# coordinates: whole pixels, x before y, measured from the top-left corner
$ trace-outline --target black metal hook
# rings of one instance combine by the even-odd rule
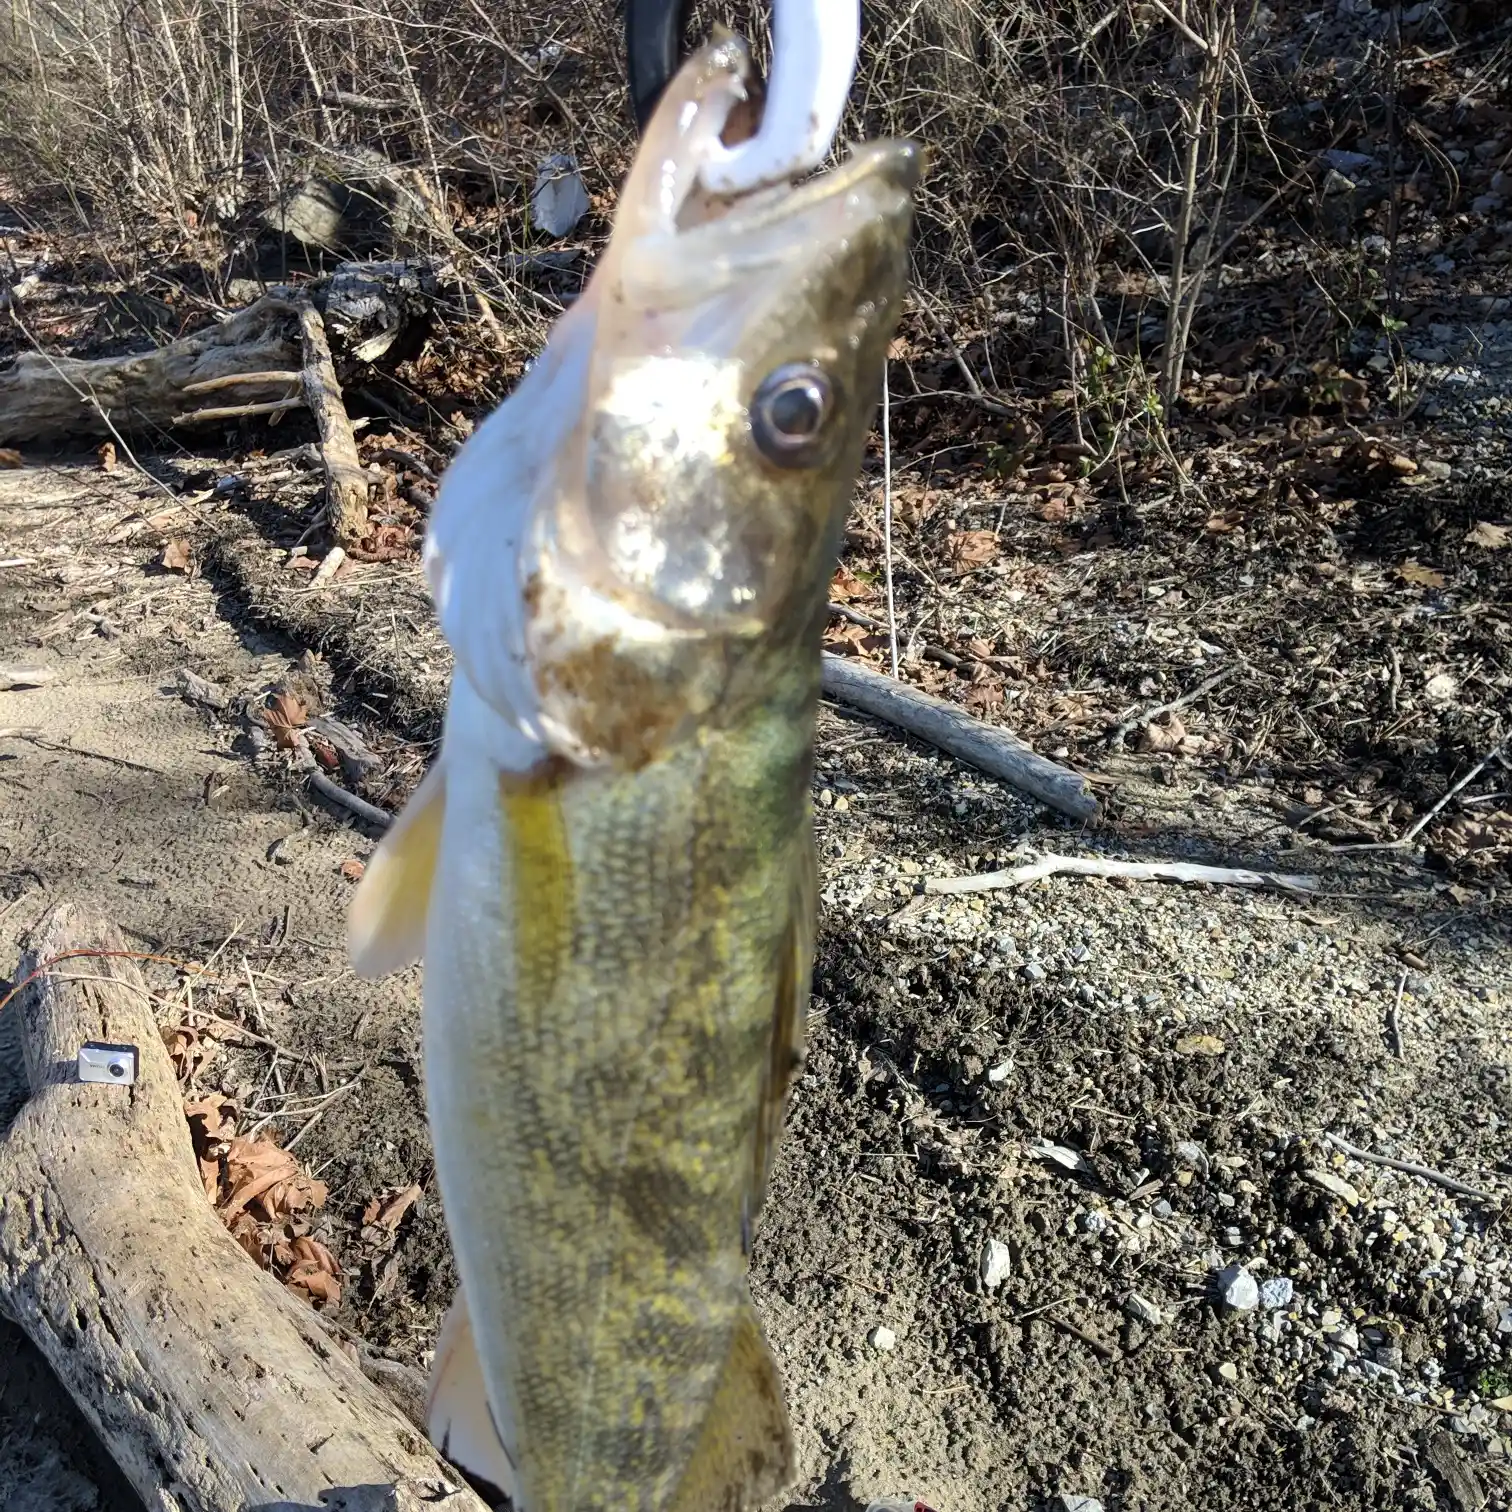
[[[682,39],[691,0],[625,0],[627,58],[630,92],[638,131],[643,131],[661,95],[679,65]]]

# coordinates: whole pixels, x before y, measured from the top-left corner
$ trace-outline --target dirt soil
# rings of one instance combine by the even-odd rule
[[[790,1392],[803,1468],[787,1512],[856,1512],[877,1495],[918,1494],[941,1512],[1104,1509],[1491,1508],[1512,1506],[1512,1250],[1504,1217],[1512,1184],[1512,923],[1494,876],[1434,871],[1422,850],[1345,851],[1305,833],[1270,773],[1235,774],[1219,757],[1134,749],[1090,762],[1117,818],[1086,834],[883,726],[825,708],[816,781],[824,902],[809,1057],[755,1259],[754,1286]],[[418,972],[375,987],[352,979],[342,950],[343,910],[373,836],[316,797],[256,712],[276,688],[359,729],[378,761],[362,792],[395,807],[429,760],[447,667],[411,563],[366,566],[320,590],[287,564],[301,522],[266,489],[182,489],[200,462],[158,466],[164,484],[92,461],[0,472],[0,560],[31,559],[0,570],[0,664],[45,665],[56,680],[0,699],[0,963],[8,963],[55,899],[93,900],[149,952],[212,966],[192,1005],[275,1043],[276,1054],[188,1015],[182,975],[155,967],[165,1026],[198,1025],[185,1095],[230,1094],[242,1124],[274,1130],[330,1188],[313,1232],[341,1262],[343,1292],[331,1326],[401,1363],[424,1368],[454,1277],[427,1144],[419,1075]],[[0,1510],[126,1506],[130,1498],[28,1347],[2,1337],[11,1364],[0,1390]],[[1056,878],[1021,891],[938,899],[919,891],[922,877],[988,869],[1027,848],[1259,864],[1320,877],[1317,895]],[[1347,1155],[1324,1134],[1455,1177],[1481,1196]],[[423,1195],[388,1229],[370,1205],[414,1184]],[[179,668],[216,684],[225,707],[206,708]],[[184,541],[190,571],[162,566],[167,543]],[[0,1127],[19,1095],[0,1073]]]

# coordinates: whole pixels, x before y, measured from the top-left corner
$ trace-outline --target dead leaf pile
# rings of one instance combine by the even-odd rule
[[[225,1095],[217,1094],[184,1104],[205,1194],[230,1233],[253,1260],[279,1277],[289,1289],[318,1307],[335,1307],[341,1296],[341,1269],[328,1248],[310,1234],[310,1217],[327,1202],[327,1187],[302,1169],[294,1155],[265,1136],[249,1137],[236,1134],[237,1105]]]
[[[1433,850],[1443,862],[1457,867],[1472,869],[1487,868],[1512,863],[1512,811],[1500,809],[1488,814],[1473,812],[1462,813],[1440,827],[1434,836]]]

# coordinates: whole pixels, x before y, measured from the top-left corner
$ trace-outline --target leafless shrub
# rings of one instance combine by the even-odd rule
[[[617,17],[601,3],[546,4],[544,0],[226,0],[0,0],[0,171],[29,193],[61,196],[92,218],[246,237],[259,212],[317,171],[338,179],[378,160],[394,184],[406,238],[451,255],[497,334],[503,322],[535,339],[552,308],[494,271],[531,237],[525,201],[542,152],[576,152],[593,191],[607,201],[632,152]],[[1276,175],[1264,134],[1268,69],[1263,11],[1255,0],[880,0],[870,5],[849,134],[909,133],[927,144],[932,159],[919,214],[917,285],[976,397],[990,399],[1026,319],[1062,348],[1078,439],[1100,448],[1109,429],[1155,423],[1179,393],[1187,354],[1243,196]],[[726,0],[698,12],[700,28],[720,20],[759,37],[766,6]],[[1004,296],[1037,289],[1030,313]]]

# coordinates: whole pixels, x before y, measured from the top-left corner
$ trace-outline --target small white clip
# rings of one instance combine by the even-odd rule
[[[131,1085],[136,1082],[138,1073],[138,1051],[137,1046],[87,1042],[80,1047],[77,1057],[77,1071],[80,1082]]]

